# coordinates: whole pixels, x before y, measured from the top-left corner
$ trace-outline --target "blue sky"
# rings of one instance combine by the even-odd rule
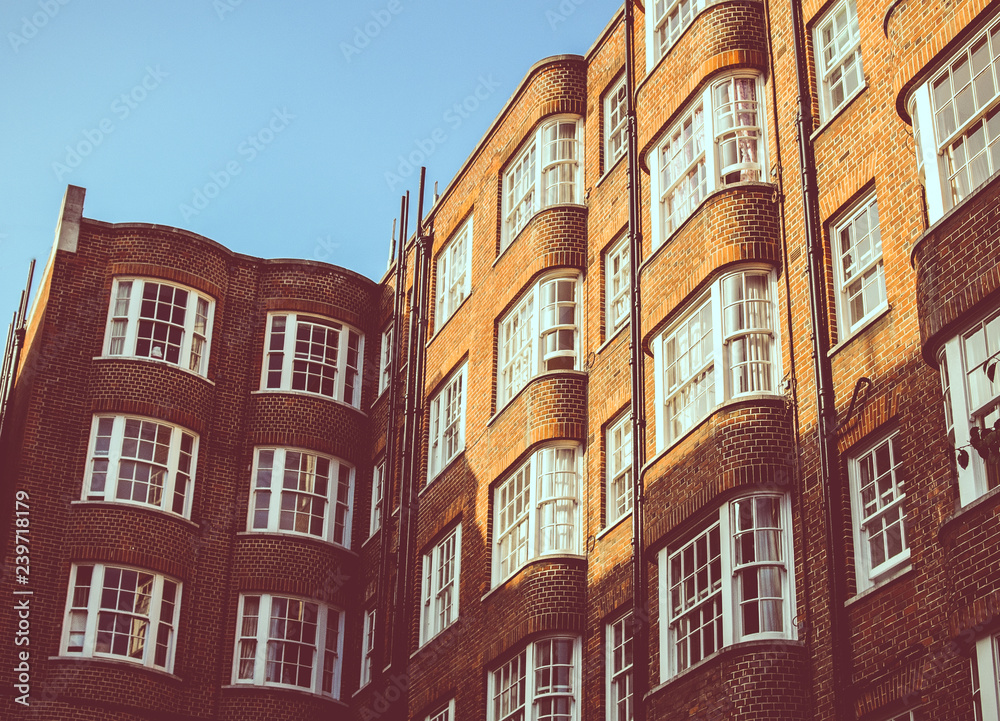
[[[385,270],[392,224],[403,192],[416,189],[418,173],[399,160],[425,154],[429,183],[444,189],[535,61],[559,53],[585,54],[621,4],[604,0],[379,0],[356,2],[249,0],[6,0],[0,7],[0,316],[3,335],[24,283],[29,259],[37,258],[36,283],[51,249],[60,203],[68,183],[87,188],[84,216],[110,222],[148,222],[189,229],[249,255],[324,260],[378,279]]]

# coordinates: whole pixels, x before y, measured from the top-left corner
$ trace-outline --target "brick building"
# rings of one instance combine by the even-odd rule
[[[70,187],[20,352],[17,380],[3,415],[4,592],[22,606],[2,612],[3,715],[58,719],[563,719],[863,719],[867,721],[1000,719],[1000,470],[998,466],[1000,317],[1000,13],[987,2],[820,0],[787,6],[748,0],[685,0],[619,9],[587,54],[555,56],[536,63],[420,225],[379,283],[322,262],[250,259],[186,231],[145,224],[109,224],[83,217],[83,189]],[[633,46],[635,133],[630,137],[626,54]],[[27,622],[31,644],[16,642]]]

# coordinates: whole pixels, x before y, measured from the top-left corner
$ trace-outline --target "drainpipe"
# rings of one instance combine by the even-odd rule
[[[630,255],[629,260],[630,288],[630,360],[631,382],[632,450],[631,476],[633,481],[632,540],[632,577],[633,597],[632,620],[633,644],[633,721],[646,721],[645,695],[648,684],[648,643],[649,615],[646,602],[645,561],[643,554],[643,510],[644,500],[642,472],[645,446],[645,429],[644,370],[640,321],[641,317],[641,298],[638,269],[641,259],[641,206],[639,178],[637,136],[637,119],[635,106],[634,29],[633,0],[625,0],[626,61],[626,108],[628,128],[628,194],[629,214],[628,227]]]
[[[813,129],[811,89],[803,40],[804,28],[799,0],[790,0],[793,27],[792,32],[798,94],[797,132],[801,172],[804,225],[807,245],[808,273],[815,378],[817,387],[818,429],[827,549],[827,567],[830,601],[830,644],[835,718],[847,721],[853,718],[853,708],[849,697],[851,685],[851,659],[850,638],[845,606],[846,595],[844,585],[846,570],[844,547],[844,525],[836,432],[836,410],[831,365],[828,355],[829,345],[828,311],[824,273],[824,251],[819,217],[815,161],[810,137]]]

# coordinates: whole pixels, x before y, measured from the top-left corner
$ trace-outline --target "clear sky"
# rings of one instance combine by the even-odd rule
[[[4,0],[0,7],[0,337],[4,336],[25,280],[29,259],[37,258],[36,284],[49,254],[62,198],[68,183],[87,188],[84,216],[108,222],[147,222],[189,229],[250,256],[321,259],[378,279],[385,271],[392,225],[403,191],[416,190],[418,171],[400,160],[424,154],[430,188],[436,179],[443,190],[534,63],[553,54],[585,54],[621,5],[609,0],[327,0]]]

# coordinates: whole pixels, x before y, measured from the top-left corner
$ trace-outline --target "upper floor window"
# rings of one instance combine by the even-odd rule
[[[381,528],[381,517],[385,488],[384,490],[385,461],[383,460],[375,464],[372,476],[371,507],[370,517],[369,536],[373,535]]]
[[[451,699],[448,703],[427,715],[424,721],[455,721],[455,699]]]
[[[617,330],[630,320],[631,296],[630,244],[628,235],[626,234],[605,253],[606,297],[606,335],[609,339]]]
[[[579,355],[578,299],[580,292],[579,274],[545,276],[529,289],[514,307],[499,323],[499,372],[497,394],[499,408],[507,404],[533,376],[546,371],[577,368]]]
[[[292,688],[339,698],[344,616],[341,611],[322,603],[271,594],[241,594],[233,678],[233,683]]]
[[[606,625],[607,671],[607,721],[632,721],[633,687],[633,647],[632,618],[631,614],[627,614]]]
[[[372,670],[376,628],[376,609],[373,607],[364,612],[362,640],[362,653],[359,683],[359,688],[363,687],[369,683],[372,679]]]
[[[772,271],[746,270],[721,277],[654,342],[657,448],[662,449],[673,443],[725,401],[751,393],[775,393],[779,361],[774,304],[774,277]]]
[[[143,570],[95,563],[71,565],[69,594],[60,650],[61,655],[114,659],[126,661],[171,672],[173,668],[181,587],[179,582],[166,576]]]
[[[255,453],[252,495],[250,507],[249,531],[283,532],[313,536],[346,547],[350,547],[354,468],[337,459],[303,450],[280,448],[256,448]]]
[[[604,98],[604,108],[605,172],[611,169],[614,165],[627,151],[628,126],[627,121],[627,94],[626,77],[624,73],[611,87]]]
[[[556,721],[580,721],[580,643],[577,637],[550,637],[529,643],[522,651],[490,673],[488,697],[488,721],[522,721],[527,718]]]
[[[987,316],[946,341],[939,355],[939,360],[949,433],[956,448],[969,448],[974,434],[994,426],[1000,419],[1000,373],[995,373],[992,381],[986,369],[1000,358],[1000,311],[993,309]],[[969,449],[970,462],[964,467],[958,467],[959,494],[961,505],[965,506],[987,492],[1000,486],[1000,462],[984,460],[977,450]]]
[[[465,391],[468,364],[464,363],[459,369],[453,372],[440,391],[431,398],[430,405],[429,473],[428,480],[432,479],[446,467],[465,447],[465,436],[464,432],[466,400]]]
[[[654,246],[658,245],[678,229],[710,192],[737,182],[762,180],[764,173],[763,115],[757,101],[761,94],[759,75],[728,77],[708,84],[654,148],[650,155],[653,237]]]
[[[198,437],[184,428],[146,418],[111,415],[94,416],[88,455],[90,460],[86,469],[82,500],[132,503],[149,506],[190,518]]]
[[[795,608],[790,523],[790,507],[787,496],[761,493],[727,502],[688,538],[661,551],[659,555],[661,639],[661,680],[674,676],[722,648],[741,641],[768,638],[795,638],[795,629],[792,623]]]
[[[580,554],[579,506],[580,502],[580,463],[578,445],[545,447],[537,451],[509,477],[495,487],[493,511],[494,523],[493,581],[495,586],[512,575],[529,561],[545,555]]]
[[[915,89],[909,103],[917,143],[918,165],[925,187],[929,223],[933,224],[947,211],[1000,170],[1000,15],[930,76],[930,80]]]
[[[525,146],[508,165],[503,176],[503,205],[504,219],[502,248],[506,248],[537,212],[552,205],[582,202],[580,188],[582,181],[581,122],[574,118],[558,118],[541,124],[529,138]]]
[[[439,330],[454,313],[470,293],[472,229],[472,217],[471,214],[439,254],[437,260],[437,303],[435,317],[435,330]]]
[[[647,33],[647,64],[650,68],[663,58],[698,14],[705,6],[705,0],[654,0],[652,4],[651,21],[646,25],[650,29]]]
[[[901,459],[897,433],[860,452],[848,456],[848,463],[854,524],[855,564],[859,591],[864,590],[899,568],[910,556],[906,526],[905,500],[904,484],[901,471]]]
[[[458,618],[459,608],[459,590],[461,547],[461,526],[459,525],[449,532],[423,556],[423,571],[420,640],[422,645],[440,633],[449,626]]]
[[[164,361],[187,369],[202,376],[207,375],[209,350],[214,304],[211,299],[191,289],[166,282],[135,278],[115,278],[113,285],[104,352],[108,356],[140,357]]]
[[[273,313],[268,315],[268,327],[262,383],[264,389],[303,391],[341,401],[359,408],[361,396],[360,376],[363,348],[363,335],[345,324],[318,317],[292,313]]]
[[[887,307],[885,276],[876,197],[872,194],[848,211],[834,226],[832,232],[835,258],[834,269],[838,292],[837,301],[840,341],[847,339],[870,319]]]
[[[839,0],[820,20],[814,29],[814,47],[817,60],[817,75],[819,87],[821,121],[829,119],[859,91],[863,84],[863,75],[857,10],[854,0]]]
[[[610,526],[632,511],[632,426],[631,415],[625,415],[609,426],[607,433],[607,468],[606,525]]]
[[[988,636],[977,640],[971,662],[971,682],[975,721],[1000,721],[1000,636]]]
[[[382,334],[381,340],[379,378],[379,393],[385,390],[390,385],[392,378],[392,364],[394,352],[393,339],[393,326],[390,325]]]

